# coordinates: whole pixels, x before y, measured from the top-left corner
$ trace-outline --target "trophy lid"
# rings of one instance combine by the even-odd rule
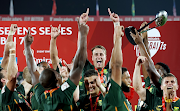
[[[163,26],[167,21],[168,14],[167,13],[165,10],[161,10],[163,11],[158,11],[160,12],[156,14],[156,18],[157,18],[155,22],[157,26]]]

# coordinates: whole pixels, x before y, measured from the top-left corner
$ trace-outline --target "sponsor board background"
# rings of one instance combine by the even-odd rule
[[[36,62],[43,60],[51,64],[49,51],[50,39],[50,25],[57,26],[61,23],[61,35],[57,38],[57,42],[58,52],[59,58],[63,59],[70,63],[76,51],[77,47],[77,36],[78,28],[76,22],[51,22],[53,21],[30,22],[20,21],[22,22],[10,21],[12,22],[6,21],[2,21],[4,22],[0,22],[0,51],[1,49],[0,57],[2,57],[4,48],[5,39],[7,36],[9,28],[12,23],[17,24],[20,29],[16,32],[14,36],[16,41],[17,46],[17,56],[19,71],[22,71],[26,64],[25,58],[23,54],[24,47],[23,38],[29,26],[32,30],[31,32],[34,37],[34,41],[31,47],[34,49],[34,55],[36,59]],[[180,70],[179,66],[180,60],[180,55],[179,51],[180,43],[179,44],[180,39],[178,31],[179,31],[180,22],[174,22],[168,21],[164,26],[157,28],[161,35],[160,40],[166,44],[165,48],[160,50],[160,47],[157,52],[152,58],[154,63],[159,62],[164,62],[170,67],[171,71],[178,79],[180,82],[180,76],[179,74]],[[107,62],[109,61],[112,48],[113,48],[113,22],[101,22],[95,21],[93,22],[88,22],[90,29],[87,40],[88,58],[91,62],[91,48],[97,45],[103,45],[107,50]],[[125,36],[123,38],[122,52],[123,50],[123,67],[127,67],[130,73],[132,78],[133,74],[134,66],[136,59],[136,51],[134,50],[134,46],[130,44]],[[126,22],[124,21],[120,24],[125,26],[123,27],[134,26],[139,29],[141,22]],[[131,101],[133,108],[137,101],[138,97],[136,93],[134,97]],[[150,27],[156,26],[153,22]],[[180,96],[180,90],[176,93]]]

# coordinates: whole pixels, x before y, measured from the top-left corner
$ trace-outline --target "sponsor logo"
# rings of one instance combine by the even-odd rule
[[[167,44],[166,45],[163,41],[162,42],[160,38],[161,38],[160,32],[155,28],[153,29],[152,29],[147,32],[148,38],[148,45],[150,52],[152,58],[159,50],[166,50]],[[140,55],[140,51],[138,46],[136,44],[134,47],[134,50],[136,50],[136,56],[139,56]]]

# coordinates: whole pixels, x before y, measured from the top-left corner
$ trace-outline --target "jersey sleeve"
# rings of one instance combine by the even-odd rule
[[[16,88],[17,91],[22,94],[25,95],[25,90],[23,85],[22,84]]]
[[[39,102],[40,104],[40,99],[41,93],[42,95],[45,90],[43,86],[39,83],[35,85],[33,90],[35,94],[35,97],[38,103]]]
[[[125,102],[125,97],[121,88],[116,82],[111,79],[110,81],[111,85],[109,91],[106,95],[105,99],[103,100],[107,101],[107,105],[108,104],[119,107],[119,106],[123,105],[124,100]]]
[[[76,88],[76,86],[68,77],[68,80],[61,85],[60,90],[65,94],[67,99],[70,100],[73,98],[73,94]]]

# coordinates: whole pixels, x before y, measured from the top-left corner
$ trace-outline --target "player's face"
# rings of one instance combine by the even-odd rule
[[[97,76],[93,76],[89,77],[86,77],[84,78],[85,86],[87,90],[88,92],[89,90],[89,93],[93,96],[94,96],[98,95],[99,91],[99,89],[96,84],[96,80]]]
[[[98,68],[103,68],[105,66],[106,56],[105,51],[104,50],[99,48],[95,48],[93,51],[92,59],[93,63],[93,65],[96,67],[94,68],[100,69]]]
[[[126,86],[130,86],[132,81],[131,81],[129,72],[127,71],[125,72],[124,73],[122,77],[122,81]]]
[[[163,67],[157,64],[156,63],[155,67],[158,72],[160,75],[162,77],[166,71],[164,71]]]
[[[162,90],[167,90],[165,88],[169,89],[173,89],[173,91],[179,90],[178,89],[178,85],[176,79],[173,77],[165,77],[162,82],[161,87]]]

